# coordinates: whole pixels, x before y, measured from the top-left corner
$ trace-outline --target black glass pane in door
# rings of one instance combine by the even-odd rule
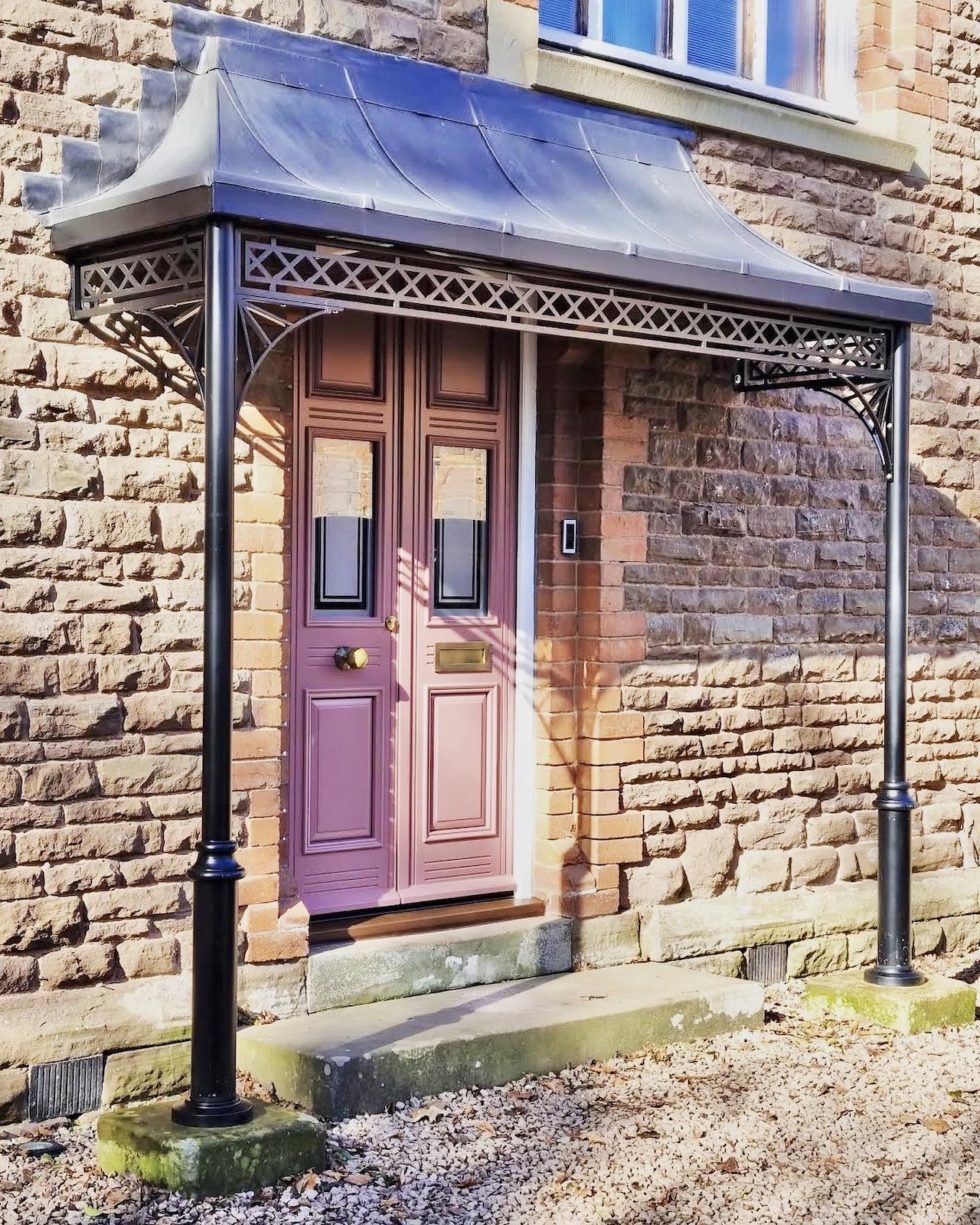
[[[486,449],[437,445],[433,449],[433,611],[442,613],[487,612],[488,556],[488,534],[487,530],[489,457]]]
[[[323,612],[373,613],[375,534],[375,465],[374,444],[369,441],[318,436],[313,441],[311,504],[313,527],[313,610]]]

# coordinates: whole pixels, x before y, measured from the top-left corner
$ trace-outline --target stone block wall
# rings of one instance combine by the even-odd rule
[[[634,760],[625,739],[604,808],[602,833],[578,803],[574,826],[548,848],[565,863],[561,896],[552,903],[567,913],[600,913],[613,905],[608,864],[619,863],[620,903],[653,918],[662,906],[729,893],[765,895],[870,879],[876,872],[874,789],[880,776],[884,489],[874,448],[858,419],[818,393],[735,396],[724,364],[660,352],[647,358],[612,351],[586,359],[589,378],[565,404],[566,425],[546,429],[591,439],[596,394],[604,397],[608,433],[602,459],[622,465],[599,497],[577,576],[564,574],[563,607],[580,611],[563,629],[578,656],[577,722],[597,703],[585,680],[591,668],[604,676],[603,711],[643,715],[642,749]],[[862,5],[859,64],[863,103],[928,120],[930,177],[903,177],[753,141],[701,132],[695,154],[701,175],[728,208],[795,254],[841,271],[930,287],[937,295],[937,321],[916,333],[913,358],[910,776],[921,803],[914,816],[914,868],[919,874],[978,863],[980,665],[978,604],[980,479],[980,390],[975,268],[979,259],[975,60],[980,52],[980,9],[958,3]],[[611,644],[591,641],[580,625],[582,597],[645,616],[643,649],[610,660]],[[645,553],[629,559],[597,597],[589,561],[615,533],[633,535],[633,515],[644,518]],[[545,752],[553,753],[559,725],[544,725]],[[592,498],[581,467],[578,510]]]
[[[802,889],[866,889],[875,869],[873,790],[879,765],[882,487],[872,445],[855,419],[820,396],[735,397],[723,366],[687,356],[541,342],[538,695],[540,756],[536,887],[554,911],[604,924],[626,907],[643,913],[643,955],[691,956],[710,951],[700,908],[742,901],[797,910]],[[0,11],[0,978],[0,1013],[7,1028],[0,1112],[17,1108],[25,1062],[180,1036],[186,1024],[187,864],[199,829],[201,419],[193,400],[67,317],[67,272],[20,201],[20,171],[57,172],[61,136],[95,137],[99,105],[136,106],[142,66],[171,64],[170,5],[161,0],[23,0]],[[978,863],[978,512],[980,505],[979,153],[976,126],[980,6],[965,0],[862,0],[859,63],[863,103],[928,122],[930,179],[902,178],[769,145],[701,133],[695,154],[703,177],[729,208],[792,251],[841,271],[927,285],[938,292],[937,322],[914,349],[913,647],[910,763],[922,804],[915,816],[916,869],[957,871]],[[244,1003],[256,1012],[297,1007],[307,922],[283,865],[282,797],[288,569],[291,371],[288,352],[270,365],[242,416],[238,440],[235,825],[242,844]],[[214,0],[214,10],[481,71],[487,62],[484,0]],[[563,512],[580,516],[584,542],[577,562],[554,554],[555,527]],[[658,943],[666,918],[688,911],[694,933],[683,946]],[[946,939],[966,946],[979,906],[962,899]],[[840,936],[813,928],[780,937],[800,943]],[[844,954],[799,948],[801,967]],[[46,1029],[34,1033],[42,992]],[[945,918],[938,901],[921,922]],[[847,941],[849,961],[869,945]]]

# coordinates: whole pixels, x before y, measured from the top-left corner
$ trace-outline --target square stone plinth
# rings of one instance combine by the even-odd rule
[[[311,1169],[322,1170],[325,1158],[325,1127],[314,1117],[289,1109],[255,1103],[253,1120],[246,1124],[214,1129],[191,1128],[174,1123],[170,1114],[176,1099],[108,1111],[99,1118],[97,1129],[97,1157],[106,1173],[131,1173],[148,1183],[195,1197],[228,1195],[269,1185]]]
[[[948,1026],[968,1024],[976,1018],[976,993],[973,987],[962,982],[931,975],[922,983],[914,986],[882,986],[867,982],[862,969],[809,978],[804,989],[804,1007],[811,1017],[826,1011],[837,1017],[878,1023],[903,1034],[913,1034]]]

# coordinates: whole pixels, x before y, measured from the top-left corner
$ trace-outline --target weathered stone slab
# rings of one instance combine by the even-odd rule
[[[279,1018],[306,1013],[306,990],[307,968],[305,961],[287,963],[241,963],[238,968],[238,1005],[240,1010],[254,1015],[270,1013]]]
[[[745,978],[745,955],[739,951],[725,953],[684,959],[672,963],[679,967],[732,978]]]
[[[167,1096],[179,1093],[188,1087],[190,1072],[190,1042],[183,1042],[111,1054],[105,1061],[102,1095],[102,1106],[109,1106],[128,1101]]]
[[[254,1103],[254,1120],[244,1125],[216,1129],[183,1127],[171,1120],[172,1100],[105,1112],[97,1124],[97,1153],[100,1166],[110,1174],[130,1173],[151,1184],[196,1197],[229,1195],[266,1186],[311,1169],[323,1169],[325,1156],[325,1129],[315,1118],[285,1108]]]
[[[943,1027],[973,1023],[976,1011],[976,993],[974,987],[961,982],[936,976],[927,978],[921,985],[906,987],[880,986],[867,982],[862,969],[811,978],[805,986],[804,1007],[812,1017],[827,1011],[841,1018],[878,1023],[904,1034],[912,1034]]]
[[[356,942],[331,947],[310,954],[307,984],[308,1009],[311,1013],[356,1005],[563,972],[571,968],[571,924],[569,920],[529,918],[437,932]]]
[[[787,954],[787,978],[795,978],[845,969],[848,964],[848,937],[842,933],[826,937],[821,937],[795,942],[789,946]]]
[[[190,1012],[190,976],[168,976],[59,991],[0,995],[0,1023],[4,1040],[0,1043],[0,1066],[19,1066],[100,1053],[104,1051],[142,1047],[180,1040],[188,1037]]]
[[[599,916],[573,922],[571,933],[572,965],[574,969],[595,968],[632,962],[640,959],[639,926],[639,914],[635,911],[623,911],[616,914]]]
[[[877,921],[877,884],[871,880],[759,895],[726,895],[710,899],[694,899],[678,904],[655,907],[641,914],[641,944],[644,955],[653,960],[664,961],[771,943],[790,942],[874,928]],[[918,922],[975,913],[980,905],[980,869],[961,869],[912,876],[912,918]]]
[[[484,1087],[506,1083],[529,1073],[540,1074],[656,1044],[673,1043],[761,1025],[763,992],[760,985],[663,965],[634,964],[506,983],[482,985],[452,992],[337,1009],[244,1030],[239,1037],[239,1065],[258,1080],[274,1086],[277,1095],[329,1119],[380,1111],[396,1101],[476,1085]]]

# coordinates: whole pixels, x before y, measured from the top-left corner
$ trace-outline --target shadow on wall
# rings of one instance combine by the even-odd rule
[[[623,565],[625,608],[646,614],[646,657],[623,667],[623,706],[643,717],[643,758],[621,766],[621,813],[636,815],[644,853],[622,871],[622,905],[647,906],[736,889],[750,894],[873,877],[877,871],[875,789],[880,775],[885,485],[874,446],[856,415],[819,393],[767,393],[748,401],[732,392],[729,363],[660,351],[626,375],[622,417],[647,423],[642,447],[624,459],[622,509],[646,517],[646,560]],[[975,521],[980,437],[964,407],[932,404],[929,374],[914,377],[910,611],[909,775],[921,803],[913,817],[915,871],[977,864],[980,847],[980,654],[975,646],[979,635],[980,527]],[[579,708],[593,709],[600,692],[578,689]]]

